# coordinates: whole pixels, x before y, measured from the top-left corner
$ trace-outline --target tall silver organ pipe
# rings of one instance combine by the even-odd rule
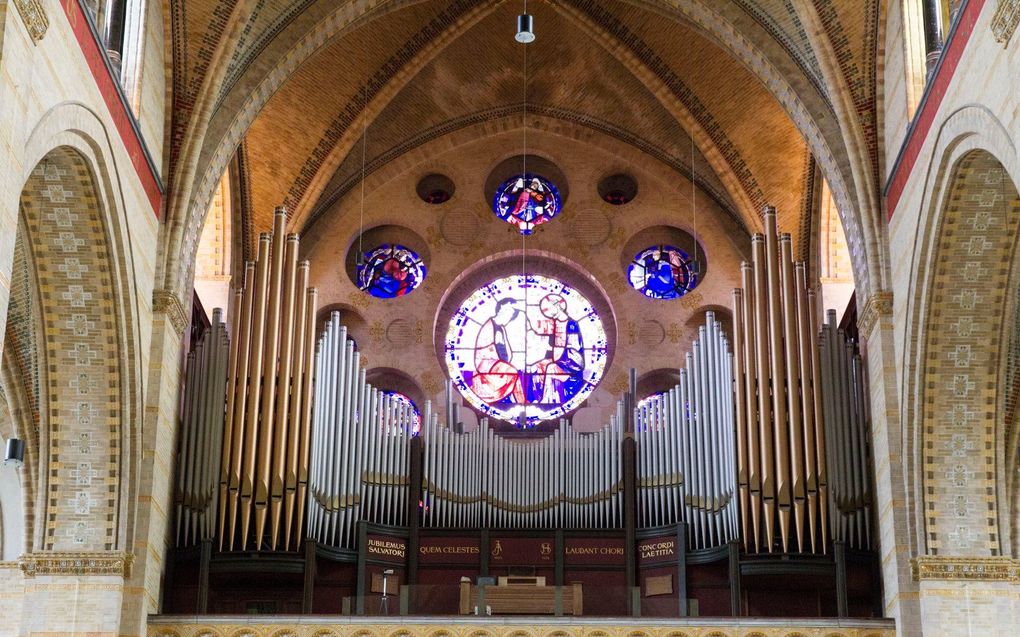
[[[834,540],[844,542],[852,548],[869,549],[871,545],[871,472],[868,454],[868,435],[869,427],[864,368],[856,344],[845,336],[844,331],[837,327],[836,312],[829,310],[821,332],[819,345],[826,431],[831,535]]]
[[[179,458],[175,499],[176,509],[176,546],[189,546],[204,540],[211,540],[215,533],[221,447],[223,440],[224,407],[223,403],[229,354],[229,341],[221,310],[217,308],[213,313],[211,326],[187,357],[179,447]]]
[[[299,243],[297,235],[285,235],[286,211],[280,207],[275,212],[273,233],[260,236],[257,261],[245,265],[243,288],[235,294],[231,331],[233,335],[229,359],[222,455],[219,464],[219,525],[220,549],[267,548],[271,550],[296,548],[304,534],[303,527],[303,492],[307,471],[313,367],[311,363],[317,296],[316,289],[308,287],[308,262],[298,262]]]
[[[745,549],[754,552],[774,550],[777,540],[783,552],[790,552],[793,545],[801,552],[826,552],[828,503],[826,468],[827,452],[815,335],[817,330],[813,291],[807,288],[805,265],[793,263],[790,235],[777,235],[775,209],[765,208],[765,234],[752,237],[752,262],[742,264],[742,289],[734,290],[734,325],[736,349],[734,399],[736,404],[738,477]]]
[[[462,435],[440,425],[436,419],[427,420],[422,429],[423,455],[423,527],[482,527],[518,529],[547,528],[620,528],[622,524],[622,469],[620,458],[623,422],[613,415],[608,426],[595,433],[578,433],[562,419],[555,431],[541,439],[520,440],[498,436],[484,417],[476,430]]]
[[[361,520],[395,526],[406,526],[409,473],[409,442],[416,424],[416,417],[411,407],[367,383],[360,362],[361,358],[340,319],[340,314],[333,311],[318,344],[315,354],[316,379],[308,488],[308,535],[323,544],[345,548],[356,547],[356,523]],[[435,421],[430,404],[426,404],[424,418],[427,424]]]
[[[686,366],[680,369],[680,384],[657,397],[638,404],[635,415],[635,438],[637,446],[638,524],[643,527],[671,525],[683,520],[688,523],[689,545],[696,549],[718,546],[738,537],[737,514],[734,415],[732,391],[733,371],[731,354],[720,324],[712,312],[708,311],[706,325],[699,327],[699,336],[686,356]]]

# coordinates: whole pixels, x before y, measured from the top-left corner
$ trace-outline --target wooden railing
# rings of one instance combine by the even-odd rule
[[[894,620],[709,618],[666,619],[660,618],[612,618],[480,617],[392,618],[381,622],[380,618],[264,616],[208,616],[204,617],[150,616],[147,637],[269,637],[280,635],[295,637],[447,637],[453,635],[483,635],[487,637],[584,637],[597,634],[607,637],[639,636],[644,637],[691,637],[695,635],[710,635],[714,637],[790,637],[794,636],[857,637],[895,637]]]

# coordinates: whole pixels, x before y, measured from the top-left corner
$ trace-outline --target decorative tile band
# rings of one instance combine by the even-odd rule
[[[133,558],[133,554],[120,552],[42,552],[23,555],[19,560],[21,569],[26,576],[47,575],[104,576],[111,575],[129,577]]]
[[[237,618],[193,617],[178,622],[178,618],[153,616],[148,624],[148,637],[354,637],[471,637],[477,635],[489,637],[685,637],[704,635],[723,637],[789,637],[809,635],[824,635],[828,637],[894,637],[896,632],[893,620],[785,620],[781,619],[719,618],[604,620],[596,618],[557,619],[489,617],[482,618],[464,617],[452,621],[448,618],[409,618],[405,621],[378,623],[358,617],[330,618],[302,618],[289,623],[238,623]]]
[[[14,4],[26,27],[33,41],[38,42],[42,40],[48,30],[49,24],[49,19],[43,6],[40,0],[14,0]]]
[[[999,0],[998,6],[992,20],[991,27],[996,42],[1001,44],[1007,46],[1012,36],[1020,23],[1020,0]]]
[[[1003,557],[954,557],[922,556],[911,561],[912,573],[914,581],[933,580],[967,581],[972,580],[1020,582],[1020,560]]]

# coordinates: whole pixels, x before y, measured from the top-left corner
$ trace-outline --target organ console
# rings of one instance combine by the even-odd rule
[[[284,234],[286,212],[279,209],[271,233],[260,236],[257,259],[245,265],[243,286],[235,291],[229,327],[217,309],[211,327],[187,359],[175,499],[177,546],[215,540],[220,552],[243,550],[295,551],[306,538],[341,551],[358,549],[360,524],[422,529],[583,530],[684,527],[689,550],[711,550],[740,541],[746,553],[825,554],[833,540],[864,551],[871,547],[871,499],[867,403],[863,368],[857,348],[836,326],[832,311],[822,327],[804,263],[793,263],[790,236],[777,233],[775,210],[765,210],[765,234],[752,237],[750,262],[741,265],[741,287],[733,291],[733,341],[731,345],[712,311],[682,362],[678,385],[646,401],[625,396],[600,432],[579,433],[563,418],[547,436],[519,439],[501,436],[485,417],[474,431],[460,432],[451,395],[442,415],[427,401],[420,417],[412,407],[367,382],[362,360],[338,313],[332,313],[319,336],[315,332],[317,292],[309,286],[309,263],[298,261],[299,237]],[[625,494],[637,504],[633,524],[625,515]],[[633,444],[633,470],[628,465],[627,446]]]

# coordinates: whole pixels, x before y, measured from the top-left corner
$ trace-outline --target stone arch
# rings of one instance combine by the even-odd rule
[[[110,360],[115,361],[118,380],[118,395],[108,394],[119,413],[119,419],[109,433],[119,438],[117,505],[118,522],[112,542],[117,551],[131,551],[138,508],[149,504],[137,502],[135,497],[140,487],[137,478],[142,448],[155,448],[154,432],[148,441],[141,441],[141,427],[123,427],[122,423],[141,423],[144,397],[139,380],[142,376],[140,357],[141,343],[138,327],[141,305],[136,285],[137,275],[132,246],[132,230],[149,223],[154,234],[159,222],[150,216],[142,216],[142,223],[128,223],[127,205],[117,166],[128,160],[114,150],[109,133],[94,111],[78,103],[64,102],[53,107],[39,119],[25,143],[23,183],[26,190],[41,177],[37,173],[44,159],[61,157],[72,164],[93,205],[88,211],[87,227],[73,228],[75,233],[88,231],[81,249],[98,250],[104,254],[102,292],[95,299],[104,301],[105,318],[113,327],[102,347],[112,349]],[[32,545],[33,550],[45,549],[43,541],[45,495],[44,466],[35,472],[38,477],[35,513],[37,519]],[[48,336],[78,336],[59,331],[61,327],[54,319],[39,330]],[[51,317],[42,302],[38,276],[33,284],[40,297],[41,317]],[[47,275],[57,285],[66,273],[57,269]],[[44,219],[41,228],[45,233],[53,232],[54,219]],[[136,185],[135,197],[144,198],[141,187]],[[31,250],[40,271],[38,251]],[[27,218],[23,205],[20,210],[22,222]],[[97,285],[96,280],[85,280],[83,285]],[[40,398],[48,394],[40,389]],[[40,415],[40,421],[45,422],[47,417]]]
[[[951,114],[941,126],[924,185],[925,193],[915,237],[911,277],[915,283],[913,295],[907,299],[902,342],[906,343],[903,372],[904,472],[911,541],[914,554],[989,556],[1002,555],[1008,542],[1008,525],[1004,525],[1006,428],[1004,418],[1007,395],[1004,386],[1008,357],[1002,355],[998,344],[1010,338],[1009,308],[1016,307],[1014,288],[1017,284],[1016,245],[1020,207],[1016,192],[1018,162],[1015,148],[1006,129],[983,107],[966,107]]]

